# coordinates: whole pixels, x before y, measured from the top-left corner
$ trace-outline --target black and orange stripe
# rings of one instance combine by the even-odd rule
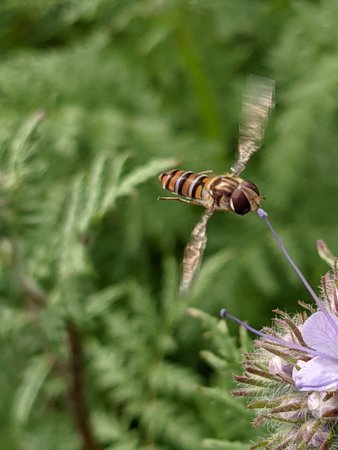
[[[159,178],[163,188],[182,196],[193,199],[204,200],[209,196],[209,186],[217,177],[209,177],[202,173],[196,173],[189,171],[180,170],[176,169],[177,170],[168,171],[161,174]]]

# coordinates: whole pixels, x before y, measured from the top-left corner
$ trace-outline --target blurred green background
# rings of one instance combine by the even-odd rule
[[[1,154],[0,166],[1,294],[0,449],[82,449],[151,450],[215,448],[245,449],[256,435],[244,406],[231,398],[232,371],[240,371],[239,358],[244,347],[216,325],[216,319],[204,317],[208,331],[205,335],[200,323],[184,313],[190,305],[216,317],[223,306],[258,328],[269,324],[275,307],[295,312],[298,299],[310,299],[283,258],[263,222],[254,214],[243,217],[218,212],[208,225],[209,240],[199,278],[190,297],[182,300],[177,294],[183,250],[203,210],[174,202],[157,202],[157,197],[163,194],[157,175],[162,171],[176,166],[186,170],[226,172],[235,158],[243,88],[250,73],[276,80],[276,106],[269,123],[263,148],[252,158],[244,176],[257,184],[266,198],[264,205],[281,238],[314,287],[327,269],[316,253],[316,240],[322,238],[337,253],[338,148],[338,1],[233,0],[82,0],[2,0],[0,7],[0,132]],[[221,350],[222,361],[210,352]]]

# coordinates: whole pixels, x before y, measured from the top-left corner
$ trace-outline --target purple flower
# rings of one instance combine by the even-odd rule
[[[313,392],[308,396],[307,403],[308,407],[311,412],[312,416],[316,418],[327,417],[333,417],[337,416],[338,410],[338,399],[334,393],[329,394],[325,392]]]
[[[305,430],[301,433],[303,437],[303,441],[307,443],[309,448],[314,449],[328,449],[331,441],[330,430],[329,425],[325,424],[318,426],[315,420],[312,423],[310,422],[306,425]]]
[[[269,367],[269,373],[273,375],[278,375],[286,377],[290,377],[291,374],[292,376],[294,366],[286,361],[282,358],[276,355],[270,359],[268,369]]]
[[[270,430],[270,436],[255,444],[253,448],[279,449],[296,448],[331,450],[338,448],[338,279],[337,260],[333,257],[322,240],[318,245],[322,257],[333,265],[333,270],[322,278],[322,300],[318,297],[290,256],[271,224],[265,211],[258,208],[258,216],[264,220],[287,260],[315,302],[315,306],[301,303],[305,310],[292,316],[279,310],[273,326],[262,331],[256,330],[225,310],[221,310],[221,317],[230,319],[259,336],[255,343],[256,349],[243,357],[244,374],[233,377],[240,385],[233,393],[237,396],[250,398],[249,408],[256,411],[255,426],[266,425]]]
[[[257,349],[244,356],[244,374],[234,377],[239,384],[239,388],[234,391],[234,395],[250,398],[250,408],[256,410],[256,418],[254,423],[257,427],[266,424],[273,432],[264,440],[255,444],[254,448],[279,449],[286,448],[331,449],[338,448],[338,437],[335,425],[338,419],[338,303],[334,300],[337,280],[337,273],[322,278],[322,292],[330,294],[322,299],[320,311],[305,305],[307,310],[292,316],[278,310],[280,317],[276,318],[274,326],[263,331],[256,330],[225,310],[221,312],[222,317],[231,319],[260,337],[255,343]]]
[[[307,346],[316,351],[320,352],[321,356],[316,356],[308,361],[297,361],[297,365],[294,367],[292,375],[296,388],[302,391],[333,391],[338,390],[338,321],[337,317],[329,313],[325,314],[322,312],[316,312],[307,319],[302,327],[301,333],[304,341]],[[336,326],[333,325],[332,321]]]

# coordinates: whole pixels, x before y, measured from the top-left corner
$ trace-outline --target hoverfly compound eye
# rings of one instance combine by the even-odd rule
[[[251,190],[259,196],[260,195],[258,187],[253,183],[249,181],[244,180],[240,185],[246,188]]]
[[[240,188],[234,190],[231,196],[230,201],[230,205],[232,210],[236,213],[240,215],[244,215],[251,211],[251,207],[250,203],[246,195]]]

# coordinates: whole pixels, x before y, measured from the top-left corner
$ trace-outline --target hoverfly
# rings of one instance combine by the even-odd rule
[[[180,293],[187,292],[199,268],[207,240],[206,227],[210,218],[216,210],[233,212],[239,215],[244,215],[251,211],[255,211],[260,207],[260,202],[263,198],[255,184],[239,177],[241,173],[245,168],[250,158],[260,147],[270,112],[274,106],[274,82],[268,79],[250,76],[245,86],[239,133],[238,154],[237,159],[230,172],[217,176],[209,171],[196,173],[177,169],[161,173],[159,179],[163,188],[182,197],[160,197],[161,200],[174,200],[190,204],[204,206],[206,210],[192,232],[191,239],[186,248],[183,263],[183,272],[180,287]]]

